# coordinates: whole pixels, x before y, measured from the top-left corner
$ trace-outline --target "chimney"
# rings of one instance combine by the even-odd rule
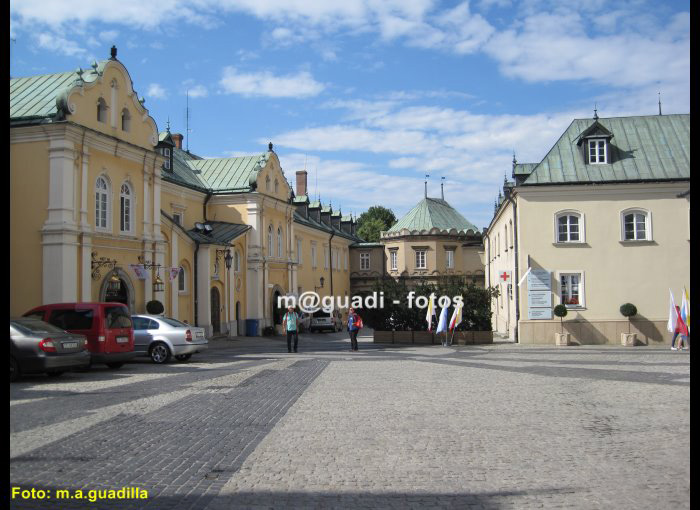
[[[303,196],[307,194],[307,172],[304,170],[296,172],[296,196]]]
[[[175,133],[171,135],[176,147],[179,149],[183,149],[182,148],[183,135],[179,133]]]

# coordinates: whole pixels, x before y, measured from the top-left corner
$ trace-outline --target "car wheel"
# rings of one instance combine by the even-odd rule
[[[124,364],[124,362],[112,362],[106,364],[109,368],[116,369],[117,369],[123,366]]]
[[[161,364],[166,363],[171,358],[171,353],[167,345],[161,342],[158,342],[150,348],[149,353],[151,359],[154,363]]]
[[[61,376],[63,373],[63,371],[50,371],[52,372],[47,372],[48,377],[53,378],[55,378]]]
[[[13,382],[17,381],[21,376],[21,371],[17,362],[14,357],[11,356],[10,361],[10,381]]]
[[[190,359],[192,355],[193,354],[182,354],[180,355],[176,355],[175,358],[176,360],[181,361],[186,361]]]

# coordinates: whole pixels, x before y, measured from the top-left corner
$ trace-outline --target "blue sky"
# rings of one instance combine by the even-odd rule
[[[389,207],[400,217],[422,198],[426,172],[430,196],[439,196],[441,177],[445,177],[445,198],[476,226],[487,227],[505,174],[509,178],[514,150],[519,162],[539,162],[574,118],[592,117],[595,104],[601,117],[657,114],[659,91],[664,113],[689,113],[690,95],[689,2],[664,1],[477,0],[469,2],[442,2],[430,0],[108,0],[17,0],[10,3],[11,75],[16,77],[72,70],[109,57],[109,47],[117,45],[119,60],[128,68],[137,91],[162,131],[169,117],[172,132],[185,133],[186,90],[189,94],[190,117],[189,150],[203,157],[221,157],[261,153],[272,140],[288,180],[295,186],[295,171],[307,168],[311,194],[356,216],[373,204]]]

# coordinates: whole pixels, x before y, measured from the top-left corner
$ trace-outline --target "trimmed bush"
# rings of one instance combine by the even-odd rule
[[[620,308],[620,313],[628,319],[628,334],[630,334],[631,328],[631,317],[637,315],[637,310],[636,306],[630,303],[624,303]]]
[[[146,305],[146,309],[149,314],[158,315],[162,314],[164,311],[164,307],[162,303],[160,301],[156,300],[151,300],[153,301],[149,301]]]
[[[560,318],[561,328],[561,332],[563,335],[563,319],[568,313],[568,311],[565,305],[561,304],[559,304],[554,307],[553,311],[554,315]]]

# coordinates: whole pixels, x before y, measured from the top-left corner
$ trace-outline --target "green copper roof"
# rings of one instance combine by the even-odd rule
[[[453,229],[459,232],[466,232],[470,230],[475,233],[479,232],[478,228],[466,219],[443,199],[431,198],[427,197],[422,200],[393,226],[389,229],[388,233],[398,233],[404,229],[414,232],[426,233],[432,229],[436,228],[441,231],[449,231]]]
[[[297,197],[295,196],[293,200],[293,203],[307,203],[309,200],[308,195],[302,195]]]
[[[595,123],[595,119],[575,119],[548,153],[522,185],[605,183],[639,181],[681,180],[690,178],[690,114],[664,115],[609,118],[599,118],[598,123],[612,135],[609,144],[609,164],[586,164],[584,157],[585,144],[578,145],[581,136]]]
[[[10,79],[10,121],[49,118],[63,116],[59,106],[62,96],[73,86],[93,82],[101,75],[107,61],[93,62],[93,68],[86,70],[78,69],[74,71]]]
[[[225,190],[236,189],[245,190],[250,189],[257,177],[257,172],[266,164],[269,154],[258,154],[260,155],[229,158],[219,158],[192,160],[188,161],[189,166],[193,169],[201,172],[201,178],[208,183],[208,187],[214,190]]]
[[[534,169],[539,163],[517,163],[513,171],[513,178],[517,175],[530,175]]]

